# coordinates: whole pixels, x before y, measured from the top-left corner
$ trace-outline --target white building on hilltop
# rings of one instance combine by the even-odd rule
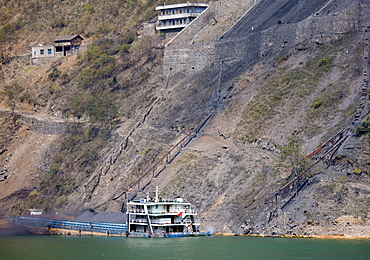
[[[156,30],[170,32],[176,32],[180,31],[188,25],[192,21],[196,18],[208,7],[208,3],[192,3],[188,2],[186,3],[174,4],[170,5],[156,6],[156,10],[162,12],[158,17],[159,24],[156,28]]]

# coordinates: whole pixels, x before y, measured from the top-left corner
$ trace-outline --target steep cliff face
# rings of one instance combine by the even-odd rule
[[[310,6],[304,1],[278,1],[273,11],[264,7],[270,1],[243,1],[243,9],[249,11],[233,28],[221,26],[227,21],[235,21],[234,12],[241,12],[235,0],[225,3],[219,1],[211,4],[211,8],[165,47],[160,35],[128,41],[126,36],[111,37],[108,41],[100,41],[77,60],[73,58],[35,68],[23,74],[41,90],[48,86],[61,95],[53,94],[43,98],[44,105],[29,106],[10,94],[16,90],[15,85],[7,91],[6,101],[16,101],[15,114],[11,114],[13,103],[3,103],[2,124],[3,128],[1,158],[3,167],[2,176],[8,177],[0,183],[1,211],[19,214],[30,207],[61,211],[76,215],[88,207],[100,211],[121,210],[127,196],[152,193],[158,185],[162,197],[184,197],[196,206],[204,229],[226,233],[313,235],[339,233],[356,236],[369,236],[370,231],[366,229],[369,221],[369,155],[367,74],[368,34],[363,31],[368,25],[364,10],[369,7],[364,2],[340,1],[316,1]],[[339,131],[349,129],[351,133],[329,160],[319,160],[319,155],[303,162],[304,157]],[[352,225],[362,225],[363,234],[350,234],[348,226],[339,218],[345,214]],[[68,73],[68,79],[50,76],[55,68],[62,73],[67,72],[66,63],[75,69]],[[292,198],[287,205],[268,199],[281,190],[277,198],[287,200],[290,193]],[[26,66],[19,61],[3,65],[5,69]],[[286,189],[280,189],[303,172],[304,176]],[[35,72],[48,71],[44,77],[36,78]],[[226,12],[222,5],[227,5],[229,20],[220,15]],[[102,80],[112,65],[114,73]],[[180,41],[187,35],[191,35],[193,41]],[[256,23],[252,31],[248,30],[250,21]],[[203,25],[202,30],[195,33],[198,25]],[[101,114],[100,107],[111,112]],[[333,231],[333,222],[341,228]]]
[[[217,109],[213,123],[204,130],[204,135],[209,135],[208,139],[218,143],[216,154],[201,141],[195,141],[193,151],[186,150],[187,160],[178,160],[177,174],[157,183],[166,183],[166,194],[180,192],[176,186],[191,190],[203,190],[198,196],[191,192],[199,207],[206,209],[202,215],[205,224],[214,231],[263,234],[317,235],[338,232],[342,234],[363,236],[359,229],[351,234],[350,228],[332,226],[341,215],[354,215],[356,220],[349,223],[368,223],[368,173],[368,137],[355,134],[358,130],[359,118],[366,119],[368,109],[366,103],[368,54],[368,4],[364,2],[355,3],[348,1],[317,1],[311,6],[292,1],[280,1],[276,12],[268,12],[268,8],[262,8],[268,1],[260,1],[232,28],[215,43],[211,57],[222,76],[221,84],[217,85],[221,110]],[[207,51],[211,47],[199,45],[194,47],[178,42],[178,46],[171,44],[164,54],[170,57],[168,65],[176,69],[191,71],[189,67],[199,68],[205,66],[204,61],[197,67],[196,55],[202,50]],[[347,128],[352,129],[352,134],[329,161],[313,160],[304,164],[301,160],[329,137],[338,131]],[[184,62],[183,54],[187,57],[188,63]],[[177,59],[182,61],[181,65],[176,64]],[[256,24],[251,30],[250,23]],[[292,185],[284,186],[291,181]]]

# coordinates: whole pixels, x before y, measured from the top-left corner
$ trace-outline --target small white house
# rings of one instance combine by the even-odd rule
[[[59,57],[74,55],[78,54],[83,38],[78,35],[68,35],[64,36],[60,36],[55,39],[53,43],[43,44],[38,44],[37,46],[33,46],[32,49],[31,61],[31,65],[41,64],[52,58]]]

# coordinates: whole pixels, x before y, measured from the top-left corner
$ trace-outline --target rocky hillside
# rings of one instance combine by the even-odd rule
[[[154,7],[162,2],[151,1],[113,1],[107,6],[95,1],[77,4],[72,1],[36,3],[30,1],[17,18],[17,1],[3,1],[1,21],[5,22],[1,30],[2,60],[1,70],[2,84],[0,160],[0,214],[4,220],[8,215],[25,213],[27,208],[40,208],[46,211],[76,215],[89,208],[99,211],[120,211],[129,193],[123,192],[131,188],[131,196],[137,193],[137,179],[142,178],[140,189],[151,194],[158,185],[162,197],[182,196],[198,208],[203,229],[224,233],[312,236],[326,234],[370,237],[369,220],[369,142],[368,93],[363,90],[368,83],[367,67],[368,39],[364,33],[361,13],[349,19],[355,23],[353,29],[337,34],[334,39],[317,43],[309,41],[270,52],[252,61],[248,56],[233,64],[226,62],[219,66],[212,64],[190,73],[181,70],[171,74],[162,71],[163,53],[170,38],[159,34],[148,36],[142,32],[142,22],[155,17]],[[281,15],[266,8],[259,12],[252,8],[262,8],[267,1],[243,1],[243,10],[250,10],[243,20],[253,19],[263,33],[269,30],[279,33],[276,18],[281,17],[293,24],[303,21],[315,11],[325,10],[325,15],[346,10],[352,1],[316,1],[308,13],[301,1],[280,1],[277,8]],[[76,57],[60,58],[43,65],[30,67],[27,55],[30,44],[50,41],[59,34],[81,34],[89,44],[84,52]],[[237,0],[226,3],[216,2],[219,6],[228,4],[228,12],[222,12],[222,19],[206,25],[194,40],[210,46],[227,31],[223,38],[238,40],[249,35],[246,31],[241,32],[243,18],[229,31],[236,14],[242,15]],[[335,144],[330,143],[324,150],[307,160],[303,159],[340,130],[348,130],[349,134],[336,150],[324,157],[320,157]]]

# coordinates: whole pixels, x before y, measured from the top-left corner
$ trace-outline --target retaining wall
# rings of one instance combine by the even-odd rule
[[[337,0],[330,3],[322,10],[324,14],[317,13],[312,15],[298,23],[286,24],[277,24],[263,31],[257,32],[251,32],[244,38],[233,37],[227,38],[222,38],[204,43],[197,44],[193,42],[189,42],[189,39],[193,39],[195,35],[212,21],[220,13],[217,9],[223,5],[219,2],[211,3],[207,11],[203,14],[174,38],[165,48],[163,72],[167,75],[179,72],[191,73],[200,71],[212,64],[217,67],[224,63],[230,66],[242,62],[245,64],[249,64],[266,55],[275,54],[288,47],[294,47],[303,43],[308,44],[317,44],[326,43],[340,38],[345,33],[358,31],[358,21],[360,13],[360,6],[357,0],[336,13],[331,13],[328,8],[336,3],[338,6],[341,2]]]
[[[65,133],[76,134],[80,134],[82,130],[83,124],[74,122],[66,122],[46,121],[42,121],[35,118],[21,115],[19,115],[20,119],[29,125],[29,129],[32,131],[42,134],[51,135],[56,135]]]

